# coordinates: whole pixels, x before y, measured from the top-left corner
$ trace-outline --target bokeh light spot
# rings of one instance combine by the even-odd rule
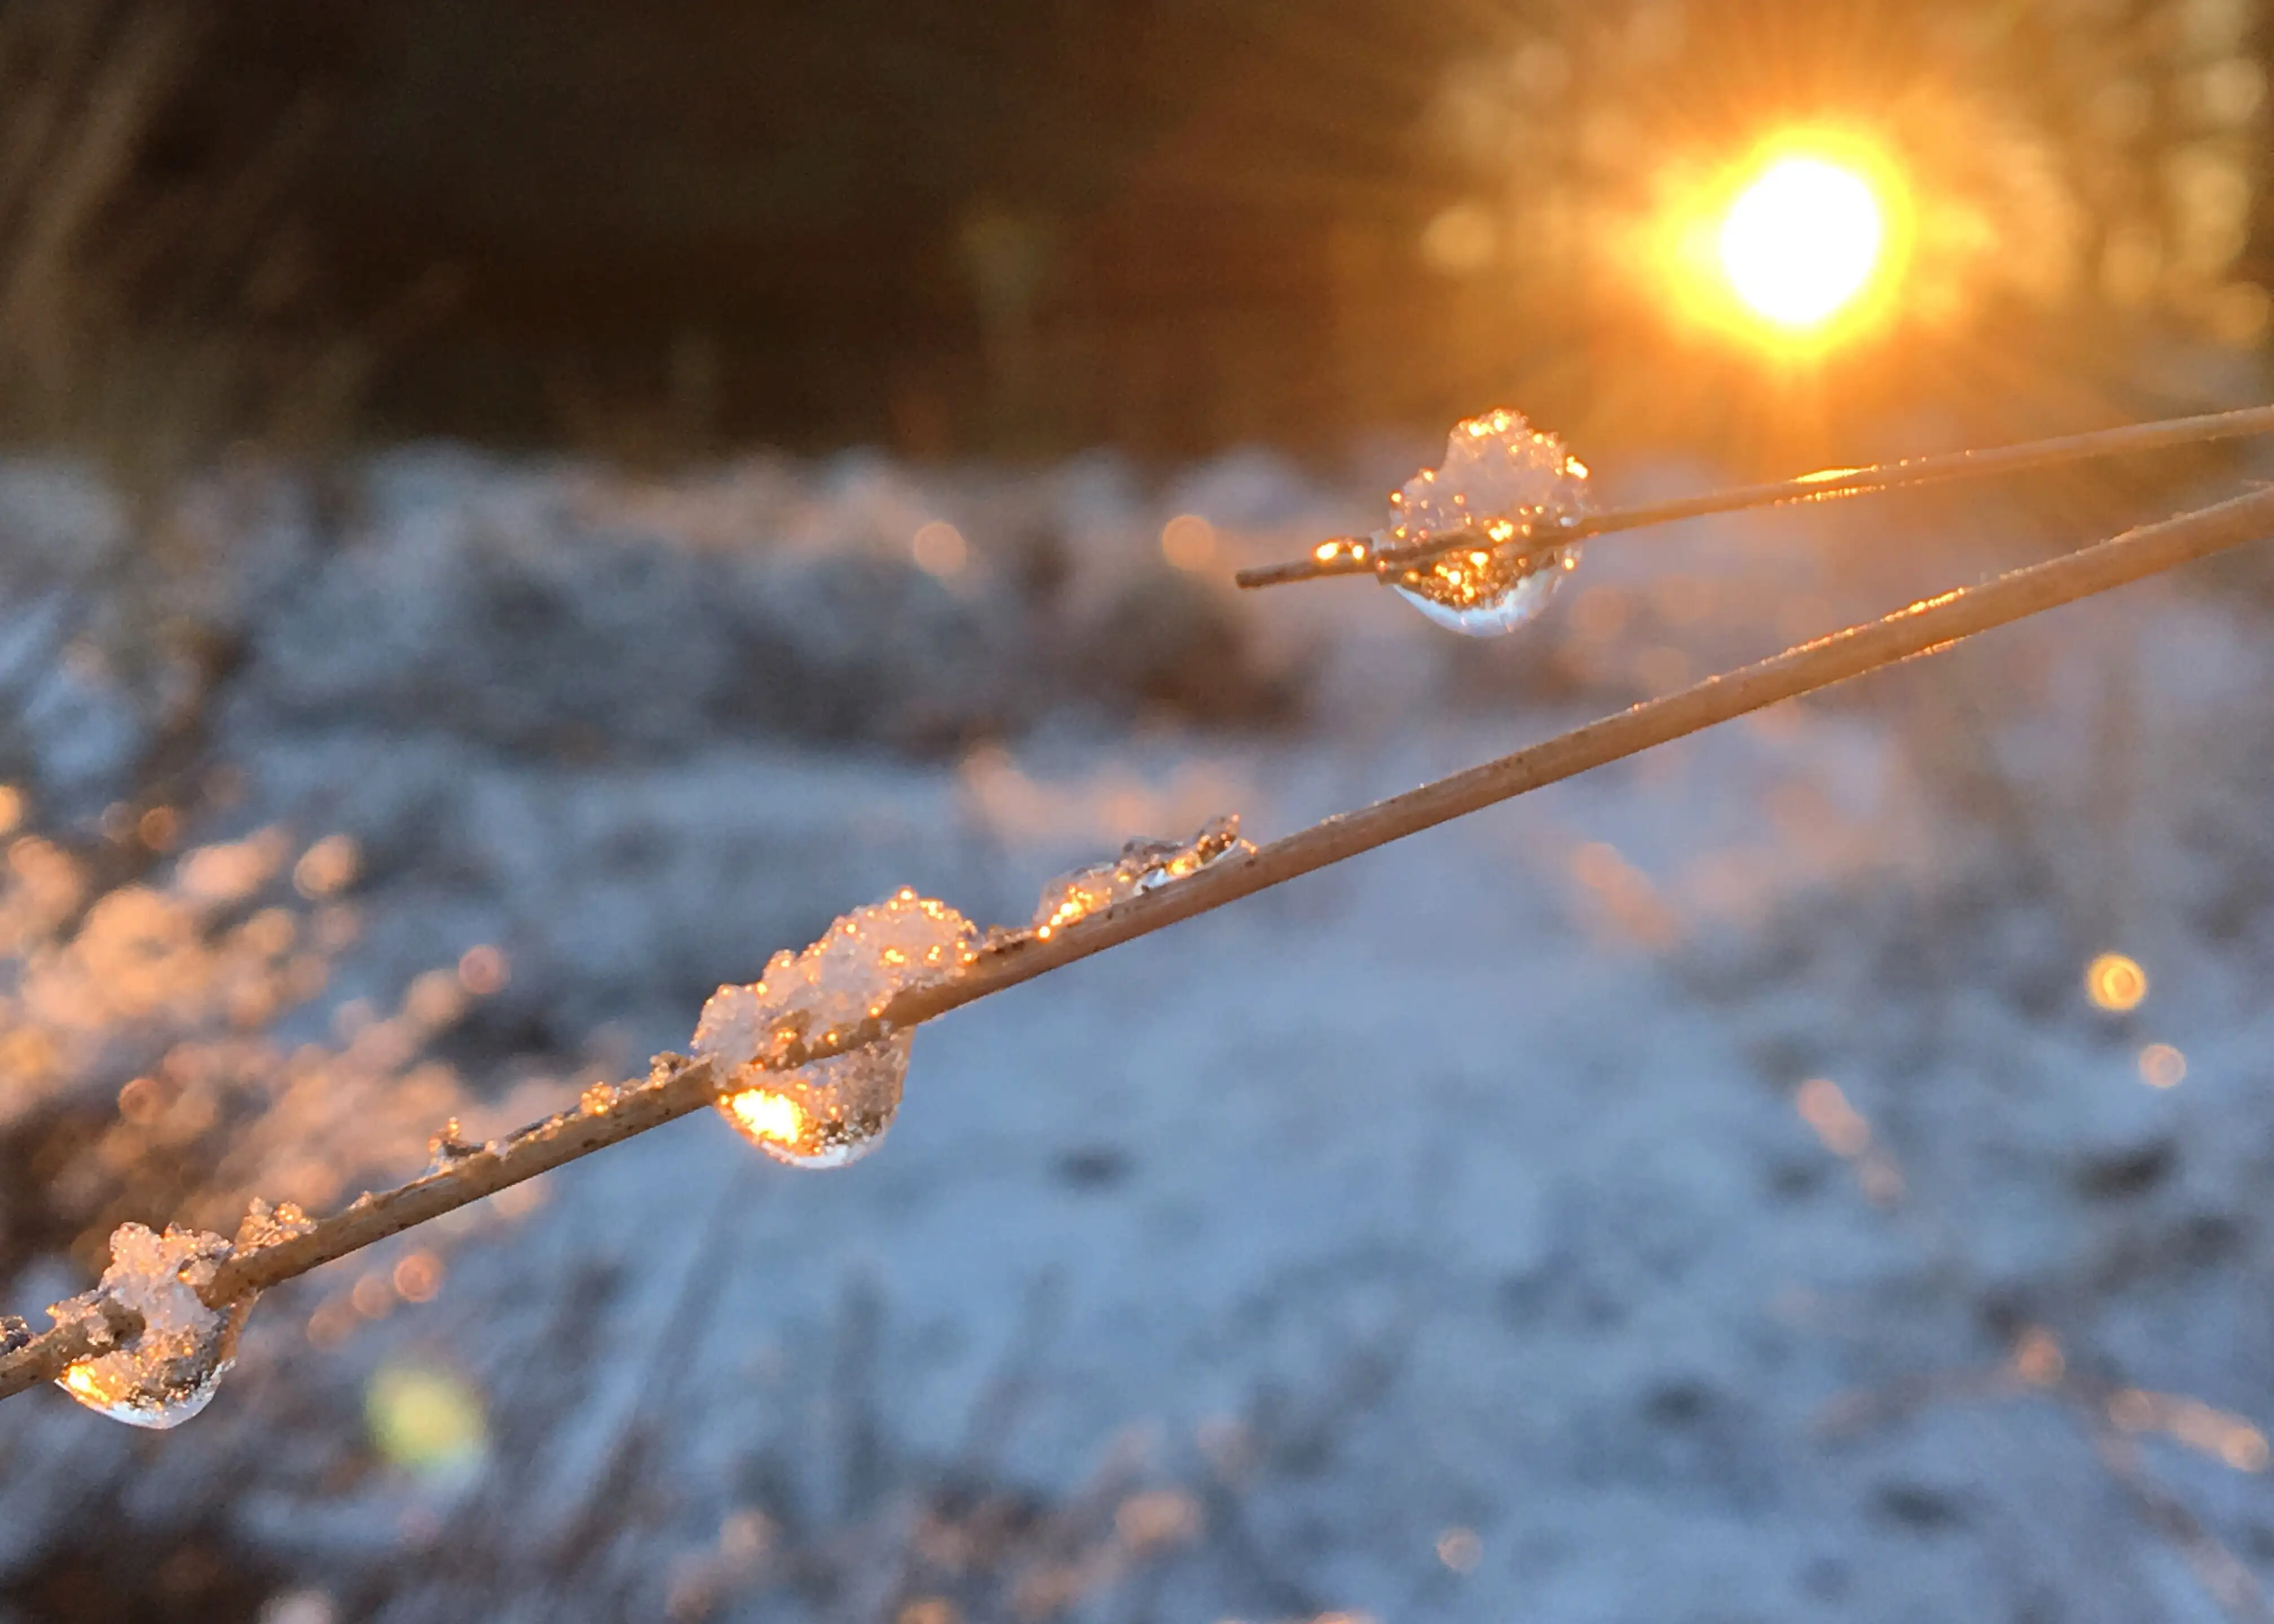
[[[410,1253],[396,1263],[390,1278],[395,1292],[406,1302],[417,1304],[430,1301],[440,1289],[445,1271],[441,1259],[430,1251],[421,1250]]]
[[[2095,1006],[2108,1012],[2121,1013],[2135,1010],[2145,998],[2149,989],[2148,975],[2136,961],[2120,953],[2110,952],[2096,957],[2087,967],[2084,984],[2087,995]]]
[[[1481,1539],[1472,1529],[1457,1526],[1445,1530],[1437,1541],[1436,1551],[1440,1560],[1448,1568],[1458,1574],[1471,1573],[1477,1566],[1482,1555]]]
[[[305,897],[316,899],[332,896],[353,882],[360,868],[360,851],[357,842],[349,836],[335,833],[318,840],[305,852],[293,868],[294,886]]]
[[[2170,1044],[2158,1042],[2147,1045],[2140,1052],[2138,1058],[2139,1073],[2143,1083],[2158,1089],[2168,1089],[2177,1086],[2187,1075],[2187,1062],[2183,1053]]]
[[[1171,519],[1161,533],[1161,547],[1165,560],[1178,568],[1196,571],[1208,568],[1215,560],[1216,541],[1214,528],[1205,518],[1187,513]]]
[[[487,1443],[485,1408],[478,1394],[465,1381],[447,1372],[417,1366],[388,1365],[373,1373],[365,1393],[365,1416],[373,1443],[388,1462],[422,1476],[456,1476],[477,1468]]]
[[[911,552],[915,563],[926,573],[943,578],[959,574],[968,563],[968,549],[965,538],[953,524],[936,520],[922,526],[915,534],[911,542]]]
[[[1419,250],[1424,261],[1433,271],[1456,277],[1472,275],[1488,267],[1498,250],[1498,231],[1490,213],[1475,203],[1459,203],[1443,210],[1430,220],[1419,237]]]
[[[509,978],[509,966],[505,955],[493,945],[481,944],[467,950],[458,963],[458,977],[462,987],[469,993],[478,996],[492,996],[503,989]]]

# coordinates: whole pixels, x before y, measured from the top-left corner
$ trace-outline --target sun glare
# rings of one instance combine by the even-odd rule
[[[1781,328],[1807,330],[1827,321],[1858,298],[1879,265],[1887,233],[1882,208],[1871,183],[1856,170],[1821,157],[1794,154],[1775,161],[1739,193],[1721,222],[1717,245],[1720,266],[1734,293],[1751,312]]]

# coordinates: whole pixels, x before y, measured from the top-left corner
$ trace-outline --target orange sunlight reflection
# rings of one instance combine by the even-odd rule
[[[727,1102],[736,1119],[755,1137],[793,1147],[799,1146],[806,1131],[806,1115],[795,1101],[779,1093],[764,1089],[749,1089],[731,1096]]]

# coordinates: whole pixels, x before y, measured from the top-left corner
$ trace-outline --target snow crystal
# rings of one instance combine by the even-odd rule
[[[885,902],[861,908],[838,920],[822,937],[799,953],[778,952],[756,984],[721,987],[704,1005],[692,1046],[729,1074],[716,1106],[745,1138],[776,1159],[794,1166],[825,1168],[848,1164],[874,1148],[890,1124],[900,1100],[913,1032],[897,1032],[855,1050],[787,1071],[768,1067],[765,1058],[790,1041],[824,1040],[881,1013],[892,998],[914,986],[955,974],[975,957],[975,933],[970,921],[951,907],[904,889]]]
[[[1231,815],[1213,819],[1188,841],[1140,838],[1127,842],[1116,860],[1076,870],[1050,882],[1043,890],[1033,921],[1034,933],[1045,938],[1059,928],[1127,899],[1185,877],[1228,855],[1252,853],[1254,846],[1239,836],[1239,816]]]
[[[100,1322],[105,1298],[137,1312],[144,1321],[144,1330],[125,1347],[75,1362],[56,1381],[75,1401],[113,1418],[146,1428],[164,1429],[177,1425],[203,1410],[234,1359],[237,1336],[249,1303],[224,1311],[207,1307],[196,1291],[231,1252],[230,1243],[212,1233],[169,1227],[162,1237],[141,1224],[127,1223],[111,1236],[111,1261],[96,1290],[54,1305],[49,1312],[60,1327]]]
[[[1390,498],[1395,522],[1382,539],[1393,546],[1429,541],[1465,532],[1476,536],[1477,545],[1419,562],[1390,578],[1399,592],[1438,624],[1471,635],[1502,635],[1539,614],[1563,574],[1576,567],[1580,551],[1577,543],[1528,555],[1536,532],[1571,523],[1587,509],[1587,470],[1554,435],[1534,431],[1519,413],[1500,410],[1461,423],[1451,432],[1442,467],[1420,471]]]

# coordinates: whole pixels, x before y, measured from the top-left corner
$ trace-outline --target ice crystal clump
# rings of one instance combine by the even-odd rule
[[[266,1200],[255,1197],[234,1238],[234,1249],[239,1252],[257,1250],[310,1233],[318,1227],[297,1204],[287,1200],[273,1207]]]
[[[1535,431],[1521,414],[1502,409],[1460,423],[1451,432],[1442,468],[1421,470],[1391,498],[1393,525],[1382,538],[1391,546],[1427,542],[1465,532],[1474,536],[1476,545],[1439,554],[1390,575],[1391,583],[1432,620],[1472,636],[1503,634],[1537,616],[1563,575],[1577,565],[1577,543],[1538,552],[1539,539],[1586,512],[1588,471],[1554,435]]]
[[[1231,815],[1210,820],[1196,835],[1184,841],[1154,838],[1131,839],[1115,860],[1079,869],[1050,882],[1043,890],[1033,921],[1034,933],[1045,938],[1066,924],[1186,876],[1227,855],[1253,852],[1253,844],[1239,838],[1238,816]]]
[[[59,1326],[101,1324],[105,1299],[139,1313],[144,1329],[123,1347],[80,1360],[69,1367],[56,1382],[78,1402],[115,1419],[149,1429],[169,1429],[197,1415],[207,1405],[232,1362],[247,1303],[226,1311],[208,1308],[197,1293],[232,1251],[230,1242],[213,1233],[169,1227],[162,1236],[139,1224],[127,1223],[111,1236],[111,1261],[95,1291],[57,1304],[49,1311]]]
[[[892,997],[914,986],[954,974],[973,961],[977,936],[970,921],[953,908],[905,889],[884,902],[861,908],[838,920],[821,938],[800,952],[779,951],[754,985],[721,987],[705,1004],[692,1042],[696,1052],[711,1059],[728,1075],[717,1108],[743,1136],[775,1159],[797,1167],[825,1168],[846,1165],[868,1153],[881,1139],[900,1104],[913,1032],[898,1032],[857,1049],[791,1070],[773,1070],[764,1063],[784,1042],[824,1041],[879,1014]]]
[[[14,1352],[27,1345],[34,1337],[29,1323],[19,1317],[0,1314],[0,1357]]]

